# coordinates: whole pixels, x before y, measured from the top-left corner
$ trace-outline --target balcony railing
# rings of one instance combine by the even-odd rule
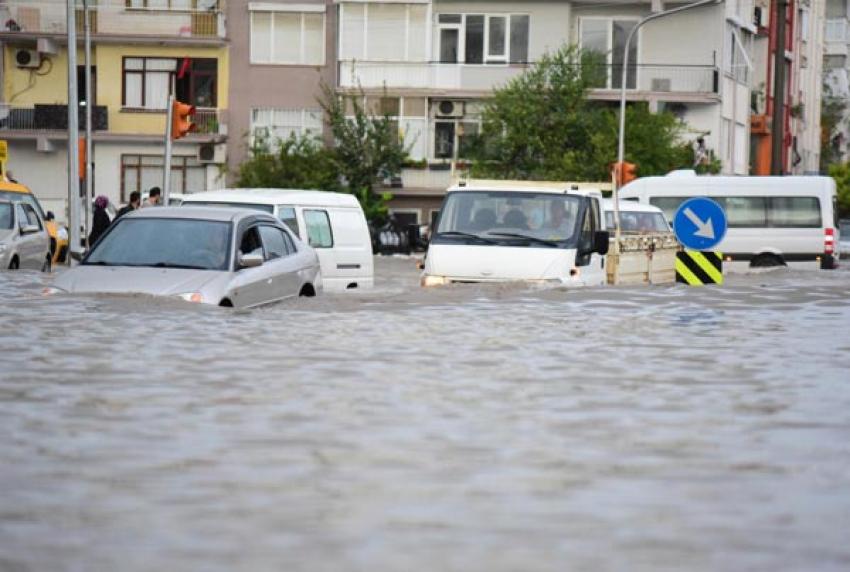
[[[25,131],[32,132],[67,131],[68,123],[67,106],[59,104],[42,105],[38,104],[28,107],[19,107],[0,104],[0,131]],[[95,106],[92,111],[92,126],[95,131],[108,131],[108,115],[106,106]],[[85,125],[84,107],[80,106],[78,119],[80,127]]]
[[[344,61],[340,63],[339,78],[340,87],[372,89],[391,88],[433,90],[451,90],[465,92],[486,92],[502,86],[525,71],[528,64],[488,65],[448,64],[428,62],[396,62]],[[634,92],[715,95],[719,92],[719,69],[712,65],[677,65],[639,64],[630,67],[627,80],[627,90]],[[594,90],[619,90],[623,66],[609,65],[587,66],[586,73],[591,74],[591,83]]]
[[[196,109],[195,113],[193,116],[193,122],[195,126],[193,133],[197,135],[226,135],[226,110],[214,109]]]
[[[172,0],[158,3],[173,6],[169,8],[144,8],[145,0],[90,0],[90,28],[94,35],[116,35],[138,37],[177,37],[203,39],[221,38],[225,37],[224,18],[224,0]],[[63,35],[67,33],[65,3],[54,0],[8,0],[0,4],[0,32],[27,35]],[[81,3],[77,0],[76,25],[78,33],[82,33],[84,21]]]

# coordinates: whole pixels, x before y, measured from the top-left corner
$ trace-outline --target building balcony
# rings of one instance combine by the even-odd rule
[[[53,131],[66,133],[68,128],[68,119],[67,106],[59,104],[36,104],[32,106],[12,106],[0,103],[0,130],[4,135],[9,132],[30,133],[34,135]],[[106,106],[95,106],[92,111],[92,127],[94,131],[108,131],[108,115]],[[80,106],[78,120],[81,132],[85,125],[85,107]]]
[[[184,43],[219,43],[225,38],[224,0],[172,0],[172,8],[146,8],[144,0],[91,0],[89,19],[91,33],[95,42],[157,41],[164,38]],[[48,0],[8,0],[0,5],[0,40],[51,38],[60,40],[67,35],[67,25],[65,3]],[[76,29],[79,34],[83,33],[84,24],[83,11],[79,0],[76,15]]]
[[[21,139],[45,138],[58,140],[67,138],[68,123],[66,105],[58,104],[23,106],[12,106],[0,103],[0,138]],[[107,106],[94,106],[92,116],[92,125],[96,140],[123,140],[136,141],[161,140],[164,136],[164,129],[166,112],[138,114],[145,117],[144,125],[139,124],[140,128],[123,128],[109,131],[109,115]],[[197,110],[193,117],[194,129],[186,138],[186,142],[219,142],[227,135],[227,110],[206,108]],[[80,134],[84,133],[85,121],[85,110],[81,105],[78,118]]]
[[[473,97],[485,96],[522,74],[529,64],[490,64],[486,65],[450,64],[427,62],[396,62],[344,61],[339,63],[339,86],[343,89],[363,89],[367,91],[390,89],[396,92],[411,92],[429,95],[447,95]],[[676,100],[679,95],[688,99],[711,98],[716,99],[719,93],[719,69],[712,65],[671,65],[639,64],[631,67],[627,84],[628,99],[641,99],[645,97]],[[589,73],[595,74],[595,87],[591,91],[591,97],[602,99],[615,98],[619,91],[622,66],[612,65],[595,66]]]

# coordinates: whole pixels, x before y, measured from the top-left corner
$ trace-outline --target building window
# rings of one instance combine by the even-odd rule
[[[324,65],[325,61],[325,26],[323,13],[301,12],[269,12],[253,11],[251,15],[250,62],[256,64]]]
[[[399,61],[427,61],[428,14],[428,6],[423,4],[381,3],[365,3],[343,2],[340,7],[339,17],[340,21],[339,54],[340,60]]]
[[[171,84],[174,80],[178,100],[200,107],[217,107],[217,59],[213,58],[178,59],[174,58],[123,57],[123,83],[122,106],[128,108],[155,110],[166,110]]]
[[[637,20],[588,17],[582,17],[580,21],[580,45],[583,50],[598,54],[606,65],[608,73],[601,76],[600,83],[594,86],[601,88],[618,89],[622,86],[623,58],[626,40]],[[639,32],[630,45],[628,57],[629,63],[627,72],[626,89],[635,89],[637,84],[637,65],[639,37]]]
[[[528,59],[529,27],[530,17],[522,14],[438,14],[439,62],[446,63],[483,64],[488,63],[526,63]]]
[[[310,136],[321,136],[322,130],[322,111],[318,109],[291,109],[269,108],[256,108],[251,110],[251,123],[252,145],[265,142],[272,149],[277,147],[280,141],[284,141],[293,136],[297,137]]]
[[[125,8],[138,9],[187,11],[202,10],[215,10],[219,9],[218,0],[125,0]]]
[[[472,138],[480,133],[480,121],[473,119],[465,118],[454,120],[437,119],[434,124],[434,157],[438,159],[464,159]]]
[[[121,184],[120,199],[122,203],[126,203],[131,192],[136,191],[143,193],[156,186],[161,188],[163,181],[163,157],[159,155],[121,155]],[[172,156],[170,188],[175,193],[187,193],[198,192],[206,190],[206,168],[193,156]]]

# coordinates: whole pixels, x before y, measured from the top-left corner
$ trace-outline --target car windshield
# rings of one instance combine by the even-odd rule
[[[632,212],[620,210],[621,231],[628,233],[669,232],[670,230],[663,213],[653,212]],[[613,230],[615,221],[613,211],[606,211],[606,227]]]
[[[12,204],[8,203],[0,203],[0,230],[8,230],[13,228],[13,217]]]
[[[211,202],[191,200],[185,200],[181,203],[182,206],[207,207],[217,207],[240,208],[253,210],[257,210],[269,213],[273,213],[274,209],[274,205],[248,203],[232,202]]]
[[[575,241],[580,203],[579,196],[565,194],[507,191],[460,191],[449,193],[446,197],[436,234],[433,238],[437,241],[460,242],[471,244],[524,246],[535,247],[561,247]]]
[[[231,236],[231,224],[227,222],[187,219],[143,217],[139,218],[120,218],[84,260],[82,264],[114,266],[140,266],[174,268],[190,268],[204,270],[225,270],[229,269]]]
[[[45,219],[45,214],[35,196],[30,193],[23,193],[8,191],[4,191],[0,190],[0,199],[8,200],[13,202],[16,201],[31,205],[41,217],[43,219]]]

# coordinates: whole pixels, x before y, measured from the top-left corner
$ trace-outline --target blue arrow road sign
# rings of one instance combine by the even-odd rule
[[[687,200],[680,205],[673,219],[673,228],[679,242],[688,249],[704,251],[713,249],[724,237],[727,229],[727,220],[723,208],[714,200],[703,197],[698,197]]]

